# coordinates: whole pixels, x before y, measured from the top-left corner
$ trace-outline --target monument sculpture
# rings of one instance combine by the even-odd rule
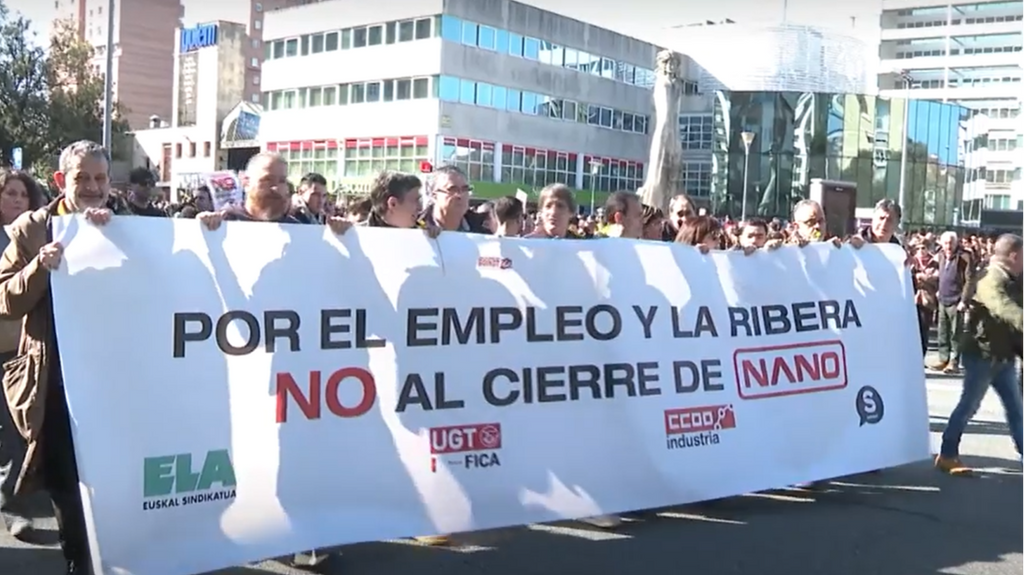
[[[669,49],[657,53],[655,81],[653,94],[655,113],[651,130],[652,136],[650,153],[644,185],[641,192],[641,202],[659,208],[667,214],[670,200],[674,195],[683,191],[680,186],[682,154],[679,126],[679,104],[683,89],[679,73],[681,65],[679,55]]]

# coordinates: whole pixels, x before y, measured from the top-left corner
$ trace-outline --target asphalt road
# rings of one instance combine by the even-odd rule
[[[1022,560],[1024,508],[1021,473],[997,398],[991,392],[965,437],[962,449],[967,462],[987,470],[973,479],[942,476],[923,463],[835,481],[821,492],[791,490],[749,495],[642,516],[610,533],[571,523],[510,529],[464,536],[454,548],[426,548],[406,541],[347,546],[343,555],[329,557],[318,570],[329,575],[404,575],[410,573],[444,573],[448,575],[614,575],[699,573],[777,575],[925,575],[934,573],[972,575],[1019,575],[1024,567]],[[0,575],[54,575],[62,573],[57,547],[28,547],[0,534]],[[958,398],[960,380],[929,376],[928,384],[933,441]],[[263,573],[302,573],[269,561],[261,565],[220,571],[216,575],[257,575]],[[43,529],[56,529],[52,517],[36,520]]]

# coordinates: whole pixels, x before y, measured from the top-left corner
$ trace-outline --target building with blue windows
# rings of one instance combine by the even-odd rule
[[[265,149],[281,152],[288,160],[293,177],[312,170],[324,174],[333,185],[358,185],[380,169],[418,171],[423,164],[454,163],[466,168],[480,191],[537,187],[561,181],[579,189],[605,191],[636,188],[642,183],[649,147],[656,46],[572,19],[509,0],[408,0],[390,3],[327,2],[269,12],[264,21],[265,54],[261,82],[265,102],[259,135]],[[683,77],[697,78],[697,69],[684,57]],[[685,92],[696,96],[698,87],[695,81],[685,81]]]

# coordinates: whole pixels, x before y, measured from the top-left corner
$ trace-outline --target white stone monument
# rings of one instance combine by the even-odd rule
[[[646,170],[645,182],[641,192],[641,201],[645,204],[658,208],[667,214],[670,200],[673,196],[683,191],[680,186],[682,153],[679,126],[679,106],[682,93],[682,83],[679,76],[680,62],[679,55],[669,49],[657,53],[656,76],[653,94],[655,113],[651,130],[652,135],[650,155]]]

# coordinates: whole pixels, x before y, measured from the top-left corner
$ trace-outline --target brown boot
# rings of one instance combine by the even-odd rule
[[[935,458],[934,466],[937,470],[950,475],[970,475],[973,470],[969,467],[964,465],[958,458],[952,457],[944,457],[940,455]]]
[[[931,370],[941,372],[945,370],[948,366],[948,361],[939,361],[926,366]]]

